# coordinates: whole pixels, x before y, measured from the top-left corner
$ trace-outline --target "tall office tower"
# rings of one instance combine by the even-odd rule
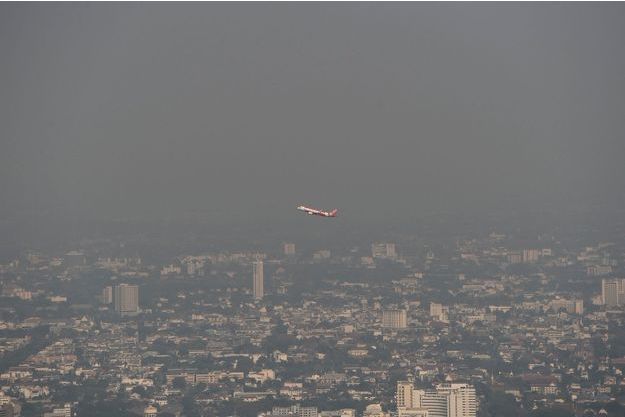
[[[139,311],[139,306],[138,299],[139,289],[137,285],[121,284],[115,287],[114,294],[115,311],[124,316],[137,314]]]
[[[259,300],[263,298],[264,294],[264,288],[263,265],[263,261],[259,260],[253,263],[253,295],[254,299],[258,299]]]
[[[416,408],[417,405],[413,403],[413,390],[414,390],[412,382],[408,381],[397,381],[396,401],[398,409],[401,408],[405,408],[409,409],[412,408]]]
[[[477,407],[476,392],[474,386],[468,384],[452,383],[444,383],[436,386],[436,390],[439,395],[448,395],[448,401],[447,407],[448,411],[448,417],[475,417],[477,413]]]
[[[291,256],[295,254],[295,244],[293,243],[284,243],[283,247],[284,255]]]
[[[517,251],[513,251],[509,253],[508,252],[507,259],[508,263],[513,264],[517,264],[522,262],[523,258],[521,252]]]
[[[522,252],[522,258],[524,263],[533,263],[537,262],[540,256],[541,252],[537,249],[524,249]]]
[[[605,306],[612,307],[621,305],[625,303],[625,279],[602,279],[602,301]]]
[[[431,304],[430,302],[430,316],[435,319],[442,322],[446,322],[448,319],[448,307],[444,306],[441,304],[432,302]]]
[[[448,414],[448,396],[439,394],[436,390],[426,390],[424,391],[420,391],[420,406],[428,411],[428,417],[452,417],[451,414]]]
[[[103,304],[112,304],[113,302],[113,287],[111,286],[106,286],[102,291],[102,296],[101,294]]]
[[[377,258],[383,258],[392,259],[396,258],[396,252],[394,243],[374,243],[371,245],[372,257]]]
[[[406,310],[402,309],[392,309],[390,310],[384,310],[382,317],[382,326],[386,328],[399,329],[403,329],[407,327],[407,314]]]

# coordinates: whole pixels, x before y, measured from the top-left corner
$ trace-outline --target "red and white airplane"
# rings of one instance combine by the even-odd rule
[[[324,217],[337,217],[338,209],[335,209],[331,211],[325,211],[307,207],[302,205],[297,207],[298,210],[303,211],[310,215],[316,215]]]

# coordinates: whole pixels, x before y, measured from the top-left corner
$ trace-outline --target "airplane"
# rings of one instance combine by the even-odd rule
[[[316,215],[324,217],[337,217],[338,209],[335,209],[331,211],[325,211],[307,207],[302,205],[297,207],[297,210],[303,211],[310,215]]]

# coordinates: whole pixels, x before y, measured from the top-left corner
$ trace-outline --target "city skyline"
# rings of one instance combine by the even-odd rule
[[[142,237],[141,243],[120,237],[84,242],[52,254],[28,249],[10,262],[0,263],[1,328],[5,357],[0,357],[1,403],[10,413],[23,407],[25,417],[93,416],[93,407],[119,407],[128,417],[146,414],[167,415],[185,408],[200,416],[240,415],[244,417],[408,417],[577,416],[575,410],[621,407],[622,366],[625,362],[622,291],[625,242],[615,234],[612,242],[599,235],[585,236],[582,223],[572,230],[542,230],[534,239],[486,227],[473,236],[438,233],[428,238],[407,232],[385,240],[364,239],[354,246],[301,248],[299,241],[265,241],[265,252],[248,245],[246,251],[217,246],[211,251],[199,243],[191,248],[168,248],[156,259],[152,253],[154,241]],[[87,392],[92,377],[107,382],[99,392],[100,400],[85,401],[39,374],[45,365],[48,372],[75,387],[76,392]],[[76,398],[71,403],[56,398]],[[575,240],[561,239],[571,233]]]
[[[625,53],[624,3],[374,3],[194,3],[0,3],[0,417],[625,417]]]

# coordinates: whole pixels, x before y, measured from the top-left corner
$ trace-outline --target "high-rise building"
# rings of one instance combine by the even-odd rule
[[[137,285],[121,284],[115,287],[114,294],[115,311],[124,316],[137,314],[139,311],[139,304],[138,300],[139,294],[139,289]]]
[[[261,300],[264,296],[264,281],[263,260],[258,260],[253,263],[253,295],[254,299]]]
[[[537,249],[524,249],[522,252],[522,256],[524,264],[525,263],[534,263],[538,261],[541,254],[541,251]]]
[[[426,409],[428,412],[428,417],[452,417],[451,414],[448,414],[448,401],[449,399],[447,395],[442,395],[436,390],[425,390],[419,392],[418,398],[420,399],[419,404],[420,408]]]
[[[523,257],[521,252],[519,251],[512,251],[507,254],[507,259],[508,263],[513,264],[517,264],[522,262],[523,261]]]
[[[291,256],[295,254],[295,244],[293,243],[284,243],[283,247],[284,255]]]
[[[111,286],[106,286],[102,291],[102,303],[105,304],[112,304],[113,302],[113,287]]]
[[[386,328],[399,329],[403,329],[407,327],[407,314],[406,310],[402,309],[391,309],[389,310],[384,310],[382,317],[382,326]]]
[[[582,315],[584,312],[584,306],[583,299],[576,299],[574,303],[574,313],[580,315]]]
[[[372,257],[376,258],[395,259],[397,255],[396,256],[395,243],[374,243],[371,245]]]
[[[445,322],[448,320],[448,307],[438,303],[432,303],[434,302],[430,303],[430,316],[434,319],[438,321]]]
[[[477,413],[477,407],[476,392],[474,386],[467,384],[447,383],[437,385],[436,390],[439,395],[448,395],[448,401],[447,407],[448,413],[448,417],[475,417]]]
[[[477,402],[475,388],[468,384],[452,383],[438,384],[435,389],[423,390],[414,389],[411,383],[406,381],[400,381],[397,385],[397,409],[399,417],[417,416],[438,417],[475,417],[477,413]]]
[[[414,388],[412,382],[408,381],[397,381],[396,398],[397,408],[417,408],[413,402],[413,394]]]
[[[625,279],[602,279],[602,302],[605,306],[612,307],[619,306],[625,304]]]

